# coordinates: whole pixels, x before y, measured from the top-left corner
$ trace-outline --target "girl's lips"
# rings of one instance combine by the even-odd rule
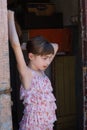
[[[48,68],[46,67],[48,66],[44,66],[44,69]]]

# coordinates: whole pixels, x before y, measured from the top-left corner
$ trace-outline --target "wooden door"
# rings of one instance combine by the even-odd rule
[[[53,80],[54,89],[54,93],[56,97],[57,109],[57,116],[58,120],[55,124],[55,126],[54,130],[76,130],[77,117],[76,110],[76,98],[75,77],[75,57],[73,56],[56,56],[53,63],[53,68],[54,74],[52,78]]]

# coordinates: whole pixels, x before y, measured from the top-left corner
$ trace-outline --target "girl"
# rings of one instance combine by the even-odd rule
[[[56,109],[55,98],[52,92],[53,90],[49,79],[45,74],[44,72],[52,61],[58,49],[58,44],[56,44],[50,43],[40,36],[35,37],[28,41],[27,45],[27,49],[29,61],[29,63],[27,66],[24,59],[20,44],[18,36],[16,31],[14,19],[14,12],[10,11],[8,11],[8,24],[9,36],[12,48],[13,48],[17,62],[17,66],[22,84],[20,90],[20,97],[23,101],[24,106],[25,108],[23,117],[20,123],[20,127],[19,130],[53,130],[53,125],[56,120],[56,116],[55,111]]]

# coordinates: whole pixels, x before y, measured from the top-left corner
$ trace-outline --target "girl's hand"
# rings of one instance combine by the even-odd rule
[[[8,10],[8,21],[10,18],[14,18],[14,12],[10,10]]]

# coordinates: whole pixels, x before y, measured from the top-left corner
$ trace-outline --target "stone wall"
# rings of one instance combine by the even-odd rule
[[[9,58],[8,43],[8,32],[7,17],[7,1],[5,0],[0,0],[0,130],[12,130],[12,123],[11,108],[11,103],[10,88],[10,81],[9,66]]]

